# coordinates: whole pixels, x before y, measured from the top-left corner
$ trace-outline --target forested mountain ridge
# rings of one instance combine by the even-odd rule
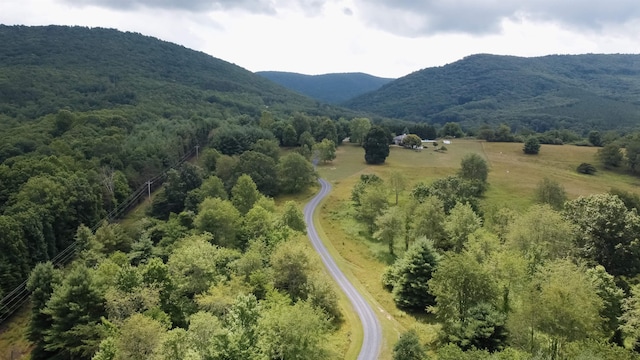
[[[190,102],[198,110],[208,104],[220,103],[252,111],[260,110],[256,105],[276,107],[286,102],[288,110],[311,110],[316,106],[313,101],[288,91],[240,67],[197,51],[139,34],[122,32],[111,29],[54,26],[38,27],[12,26],[0,26],[0,40],[3,44],[0,55],[3,76],[0,80],[0,113],[12,116],[32,118],[57,111],[61,107],[80,111],[159,100],[155,98],[147,99],[146,95],[160,96],[170,104]]]
[[[109,29],[56,26],[33,27],[0,25],[0,138],[0,298],[22,283],[35,264],[53,259],[74,242],[74,234],[80,223],[92,227],[149,180],[154,179],[200,146],[200,153],[212,137],[221,143],[220,136],[232,140],[222,145],[226,154],[237,154],[244,151],[258,139],[275,139],[270,125],[283,127],[294,115],[307,120],[306,116],[338,117],[342,112],[295,93],[237,66],[196,51],[146,36]],[[234,168],[229,183],[229,189],[237,178]],[[294,129],[287,134],[298,139]]]
[[[270,71],[255,72],[285,87],[297,92],[326,103],[337,104],[341,103],[368,92],[376,90],[394,80],[389,78],[382,78],[363,73],[336,73],[317,75],[308,75],[288,72]]]
[[[569,128],[581,132],[587,129],[611,129],[634,128],[639,125],[640,113],[640,55],[554,55],[531,58],[480,54],[467,57],[461,60],[441,67],[427,68],[413,73],[385,85],[379,90],[360,96],[345,103],[348,108],[374,113],[381,116],[440,124],[448,122],[458,122],[468,128],[477,128],[485,124],[509,123],[513,128],[525,127],[540,132],[555,128]]]

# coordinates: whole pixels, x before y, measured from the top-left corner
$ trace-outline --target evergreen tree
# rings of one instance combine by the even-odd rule
[[[51,325],[45,332],[45,350],[57,353],[64,358],[73,359],[90,359],[97,349],[101,339],[100,317],[105,316],[105,299],[100,293],[94,281],[92,272],[83,265],[78,265],[71,270],[61,285],[55,288],[43,313],[51,317]]]
[[[428,282],[432,279],[432,274],[437,267],[438,259],[437,255],[432,247],[427,240],[422,239],[412,245],[402,258],[393,265],[394,282],[393,283],[393,294],[394,300],[397,306],[403,309],[422,312],[426,311],[427,307],[435,305],[435,299],[429,288]]]
[[[363,144],[363,148],[365,149],[365,161],[369,164],[383,164],[389,155],[390,134],[386,130],[379,126],[374,125],[370,129],[365,137]]]

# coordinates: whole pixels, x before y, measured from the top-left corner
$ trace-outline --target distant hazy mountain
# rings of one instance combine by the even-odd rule
[[[365,93],[376,90],[394,79],[382,78],[362,73],[341,73],[318,75],[307,75],[287,72],[269,71],[256,72],[257,73],[289,89],[326,103],[338,104]]]
[[[470,56],[446,66],[423,69],[396,80],[373,92],[367,93],[348,101],[345,105],[352,109],[374,113],[381,116],[433,123],[458,122],[469,127],[479,127],[485,124],[507,123],[515,127],[523,126],[537,131],[543,131],[553,128],[570,128],[580,131],[596,128],[603,129],[621,129],[635,127],[640,124],[640,55],[558,55],[530,58],[488,55],[483,54]]]

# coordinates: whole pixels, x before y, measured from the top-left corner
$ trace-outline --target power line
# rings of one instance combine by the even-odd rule
[[[181,156],[174,164],[166,168],[159,174],[148,180],[131,194],[110,212],[90,228],[93,233],[105,222],[109,222],[118,218],[140,202],[139,200],[144,194],[148,194],[150,199],[151,184],[155,183],[156,185],[153,190],[159,187],[165,180],[169,171],[181,165],[189,159],[194,153],[198,153],[199,144],[186,153]],[[25,304],[29,300],[30,292],[27,288],[27,281],[25,280],[13,290],[3,297],[0,301],[0,325]],[[71,244],[61,251],[53,258],[50,260],[54,266],[59,267],[66,265],[75,255],[78,248],[78,243],[75,239]]]

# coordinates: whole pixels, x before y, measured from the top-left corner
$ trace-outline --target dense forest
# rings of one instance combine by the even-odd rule
[[[74,234],[80,223],[94,228],[98,222],[140,191],[147,181],[153,180],[153,189],[160,185],[169,168],[202,151],[210,141],[224,154],[237,155],[250,148],[259,139],[276,139],[284,145],[298,145],[301,136],[310,149],[317,137],[328,137],[338,143],[337,121],[328,120],[345,113],[288,91],[255,74],[211,56],[145,36],[113,30],[50,26],[46,27],[0,26],[0,39],[4,45],[0,53],[0,295],[6,294],[25,281],[29,271],[36,263],[53,259],[74,242]],[[290,119],[296,117],[295,129]]]
[[[339,104],[365,93],[377,90],[383,85],[392,81],[394,79],[382,78],[362,73],[339,73],[319,75],[307,75],[295,73],[272,71],[264,71],[256,73],[289,89],[305,95],[316,100],[332,104]]]
[[[476,129],[483,125],[508,124],[512,130],[526,128],[539,133],[552,129],[570,129],[579,132],[595,129],[602,130],[637,128],[638,124],[640,105],[637,100],[640,92],[640,55],[586,55],[566,56],[556,55],[533,58],[522,58],[510,56],[474,55],[442,67],[428,68],[413,73],[385,85],[380,89],[348,101],[344,105],[350,108],[374,113],[380,116],[437,124],[456,122],[468,129]]]

